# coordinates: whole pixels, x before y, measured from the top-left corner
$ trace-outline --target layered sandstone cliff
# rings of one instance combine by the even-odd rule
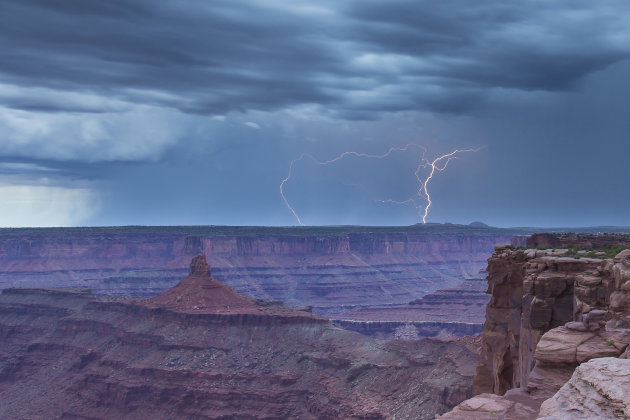
[[[148,299],[99,298],[84,290],[6,289],[0,295],[0,418],[129,419],[290,419],[378,419],[395,418],[430,419],[471,395],[473,368],[479,343],[472,339],[402,341],[382,342],[336,327],[327,320],[311,313],[289,309],[273,302],[263,302],[243,296],[211,277],[204,256],[193,258],[188,276],[162,295]]]
[[[207,254],[215,277],[249,297],[283,301],[292,307],[311,305],[319,314],[334,314],[366,306],[404,304],[441,288],[458,285],[464,278],[473,276],[486,265],[487,256],[496,244],[508,242],[517,231],[452,225],[448,226],[419,226],[382,228],[374,227],[272,228],[250,227],[153,227],[42,229],[0,229],[0,289],[14,287],[56,287],[89,288],[99,295],[138,296],[154,296],[173,286],[185,275],[190,258],[199,253]]]
[[[560,249],[517,249],[509,246],[497,247],[488,264],[488,291],[491,295],[482,336],[482,351],[474,381],[475,392],[478,396],[464,403],[442,418],[447,419],[467,418],[474,416],[481,418],[532,419],[537,417],[539,404],[553,396],[572,376],[577,366],[592,359],[607,357],[627,357],[630,343],[630,250],[621,251],[613,258],[585,258],[584,254],[604,256],[607,251],[630,245],[630,236],[622,235],[536,235],[527,242],[542,248],[553,245],[566,246]],[[597,248],[592,251],[582,251],[580,247]]]

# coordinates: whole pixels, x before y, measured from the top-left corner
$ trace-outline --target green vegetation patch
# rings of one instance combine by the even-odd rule
[[[581,258],[579,257],[590,258],[605,259],[614,258],[617,254],[626,249],[630,249],[630,247],[618,244],[608,245],[598,248],[580,247],[573,244],[566,244],[567,252],[562,256],[568,257]]]

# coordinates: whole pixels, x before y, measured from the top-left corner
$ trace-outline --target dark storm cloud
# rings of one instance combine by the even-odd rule
[[[256,6],[229,6],[230,3],[191,1],[177,4],[169,2],[116,2],[106,7],[98,2],[19,2],[3,2],[1,13],[5,20],[1,27],[2,71],[9,82],[26,85],[36,84],[54,88],[88,90],[144,102],[175,107],[188,112],[223,113],[234,109],[271,108],[302,102],[325,102],[328,96],[308,79],[325,63],[328,71],[334,70],[335,59],[323,45],[302,37],[309,33],[304,23]],[[145,93],[155,91],[168,94],[147,100]]]
[[[352,119],[375,118],[383,112],[410,110],[461,113],[473,107],[488,88],[555,91],[569,89],[585,75],[628,57],[630,52],[627,29],[629,7],[625,1],[585,2],[460,1],[438,2],[397,0],[383,1],[316,2],[317,7],[301,2],[251,1],[201,1],[161,2],[132,0],[100,1],[5,0],[0,6],[0,81],[19,86],[41,86],[62,91],[83,91],[134,103],[172,107],[187,113],[221,114],[236,110],[275,110],[302,104],[320,104],[329,115]],[[33,110],[81,110],[60,97],[40,104],[15,98],[4,103],[9,107]]]
[[[427,58],[435,65],[423,74],[442,78],[445,84],[451,83],[457,88],[457,82],[476,87],[511,87],[519,89],[557,90],[566,88],[582,76],[628,57],[630,50],[621,40],[617,44],[609,38],[621,35],[627,42],[628,34],[624,26],[629,22],[622,12],[630,10],[623,2],[602,2],[597,5],[592,2],[504,2],[487,1],[473,3],[464,0],[443,2],[398,1],[393,6],[388,2],[369,0],[356,5],[349,13],[359,21],[355,35],[370,46],[384,52]]]
[[[598,1],[342,0],[177,0],[0,0],[0,204],[0,220],[12,225],[89,224],[295,224],[277,190],[293,159],[305,152],[324,160],[351,149],[380,155],[389,147],[415,142],[425,145],[432,157],[452,149],[488,146],[478,153],[464,156],[433,180],[431,221],[468,222],[481,219],[491,224],[627,224],[628,195],[623,193],[628,175],[627,75],[630,71],[630,4],[625,0]],[[348,161],[333,169],[300,162],[285,192],[306,223],[412,224],[418,221],[415,208],[382,205],[377,199],[404,199],[417,190],[416,177],[393,159],[377,169],[372,160]],[[366,171],[380,181],[363,183]],[[593,190],[602,195],[596,200],[586,199]]]

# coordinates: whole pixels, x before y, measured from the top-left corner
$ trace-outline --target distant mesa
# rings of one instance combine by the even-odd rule
[[[427,226],[445,226],[443,227],[460,226],[464,227],[466,226],[476,228],[490,228],[491,226],[479,221],[475,221],[468,224],[468,225],[449,222],[445,222],[441,223],[437,222],[417,223],[412,226],[418,227]]]
[[[468,224],[470,225],[467,225],[471,227],[486,228],[490,226],[482,222],[478,221],[475,221]]]

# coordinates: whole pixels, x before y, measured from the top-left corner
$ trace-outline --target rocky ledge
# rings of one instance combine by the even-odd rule
[[[474,381],[475,397],[464,402],[441,418],[446,419],[480,418],[495,419],[534,419],[540,415],[555,418],[627,418],[630,391],[624,377],[630,377],[630,367],[624,360],[630,357],[630,249],[623,250],[612,258],[585,258],[576,253],[576,242],[588,248],[601,246],[603,250],[588,251],[593,256],[630,245],[630,235],[540,235],[527,243],[547,248],[549,243],[563,247],[558,249],[518,249],[510,246],[498,246],[488,264],[488,292],[491,296],[482,335],[482,350]],[[622,389],[613,395],[609,391],[614,382]],[[582,398],[582,394],[592,396],[591,400]],[[602,405],[596,411],[591,404]],[[611,362],[608,357],[619,359]]]

